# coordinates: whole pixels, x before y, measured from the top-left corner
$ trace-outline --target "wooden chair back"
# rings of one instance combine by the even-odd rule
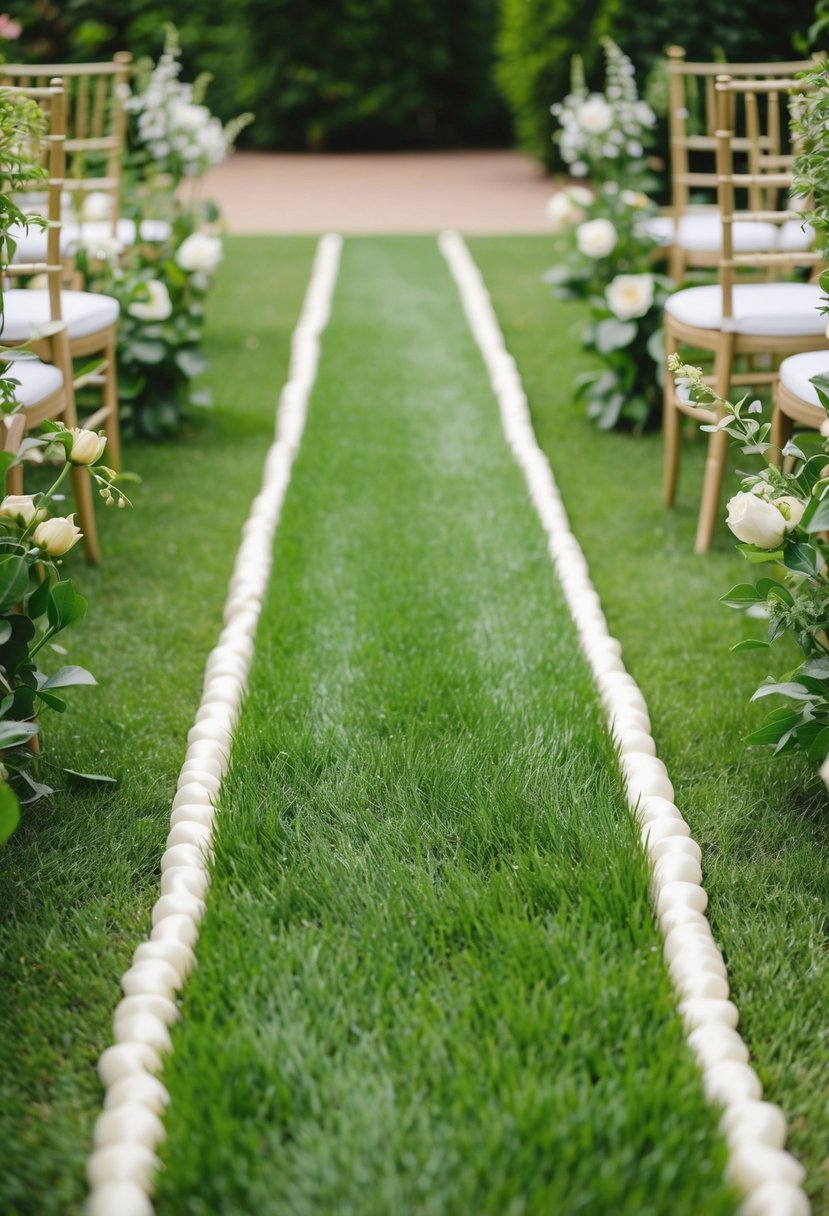
[[[132,58],[128,52],[119,52],[109,62],[65,64],[0,64],[0,85],[41,88],[47,87],[52,80],[59,80],[64,90],[65,149],[64,188],[72,194],[76,212],[82,212],[84,198],[93,191],[105,194],[110,199],[109,216],[114,236],[119,218],[126,122],[124,102],[127,97]]]
[[[739,252],[734,248],[733,227],[735,220],[771,224],[780,229],[786,224],[802,222],[800,212],[789,204],[794,153],[790,146],[784,152],[778,138],[786,114],[786,132],[789,101],[794,93],[806,91],[805,81],[780,77],[775,79],[737,79],[721,73],[714,82],[718,125],[715,133],[716,155],[717,199],[722,227],[722,245],[719,263],[719,279],[722,292],[722,313],[724,320],[733,316],[733,289],[740,270],[766,268],[770,274],[795,267],[823,267],[822,254],[812,250],[776,248],[768,251]],[[735,130],[737,115],[741,110],[745,121],[744,136]],[[744,152],[745,158],[738,162],[736,154]]]
[[[699,191],[709,200],[708,207],[714,205],[717,185],[716,157],[718,145],[717,130],[722,126],[716,87],[717,77],[724,75],[733,80],[789,81],[799,73],[814,69],[824,56],[815,54],[811,59],[776,63],[729,63],[687,62],[683,48],[674,46],[668,49],[669,137],[671,174],[671,208],[676,232],[684,214],[703,206],[695,196]],[[774,101],[768,112],[768,120],[760,134],[759,150],[770,159],[788,155],[788,121],[781,93],[773,93]],[[755,150],[750,134],[736,135],[745,124],[740,112],[742,99],[737,92],[729,94],[731,110],[726,127],[735,132],[732,143],[732,154],[747,156]],[[766,204],[758,186],[751,197],[750,207],[760,209]]]
[[[63,267],[61,259],[61,215],[66,161],[65,94],[62,79],[54,78],[45,85],[29,86],[14,86],[0,85],[2,92],[36,101],[45,113],[48,125],[33,159],[33,163],[43,167],[47,175],[45,180],[33,174],[31,184],[33,188],[45,189],[46,198],[45,217],[47,224],[45,261],[4,263],[0,269],[6,282],[38,274],[46,275],[47,280],[51,322],[62,321],[61,298]],[[0,343],[4,340],[0,329]]]

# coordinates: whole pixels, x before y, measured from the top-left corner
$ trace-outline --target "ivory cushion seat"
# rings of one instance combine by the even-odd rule
[[[681,217],[677,242],[682,248],[695,252],[718,253],[722,243],[722,225],[718,214],[689,213]],[[736,221],[733,226],[733,236],[735,249],[742,253],[775,249],[779,230],[774,224],[748,221]],[[673,216],[664,215],[645,218],[642,223],[642,230],[658,240],[661,245],[668,246],[673,245],[675,224]]]
[[[48,291],[42,290],[13,289],[4,293],[4,310],[5,322],[2,332],[2,341],[9,344],[27,342],[51,322],[51,316]],[[70,340],[87,337],[115,324],[119,315],[119,306],[117,301],[103,294],[85,292],[63,291],[61,295],[62,316],[66,324]]]
[[[34,406],[62,388],[63,384],[63,375],[55,365],[45,363],[38,359],[14,359],[13,360],[3,364],[4,376],[16,380],[18,384],[13,391],[16,399],[25,406]]]
[[[75,221],[67,221],[62,225],[60,249],[63,256],[72,256],[80,246],[94,244],[95,240],[108,241],[112,236],[112,227],[108,220],[79,223]],[[20,226],[11,226],[10,235],[17,243],[14,261],[20,263],[42,262],[46,259],[47,231],[31,224],[27,230]],[[171,231],[170,226],[165,220],[146,219],[140,222],[138,239],[142,242],[160,243],[168,239]],[[136,244],[136,223],[132,219],[122,218],[117,221],[115,237],[122,249]]]
[[[822,409],[815,387],[810,382],[812,377],[824,372],[829,374],[829,350],[793,354],[782,361],[779,370],[779,379],[782,386],[808,403]]]
[[[680,290],[668,298],[665,308],[667,314],[682,324],[713,331],[724,329],[735,333],[761,336],[824,335],[827,320],[818,311],[823,295],[819,284],[778,283],[738,284],[733,287],[733,316],[724,327],[722,315],[722,293],[719,285],[707,285]]]

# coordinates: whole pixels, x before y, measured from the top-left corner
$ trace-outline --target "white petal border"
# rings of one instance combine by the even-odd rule
[[[739,1216],[808,1216],[811,1207],[802,1186],[806,1171],[784,1148],[787,1124],[781,1108],[762,1100],[761,1082],[749,1063],[749,1052],[737,1029],[738,1011],[730,999],[726,966],[706,920],[707,894],[701,883],[701,852],[674,801],[674,791],[664,764],[657,758],[647,706],[639,688],[622,663],[620,643],[610,633],[582,551],[572,531],[549,462],[537,443],[526,397],[516,363],[508,351],[482,277],[461,235],[444,231],[438,244],[459,290],[463,309],[488,371],[498,403],[505,439],[526,480],[530,496],[548,538],[548,548],[604,707],[618,753],[628,804],[640,827],[642,840],[652,863],[652,895],[655,913],[664,939],[664,954],[676,992],[689,1044],[701,1068],[707,1098],[723,1107],[721,1126],[728,1145],[727,1178],[744,1197]]]
[[[203,691],[174,798],[166,849],[161,858],[161,893],[153,908],[151,937],[136,948],[132,964],[120,980],[124,996],[114,1012],[114,1044],[104,1051],[97,1066],[106,1091],[104,1110],[96,1122],[93,1151],[87,1162],[88,1216],[153,1216],[152,1189],[159,1162],[154,1150],[165,1136],[162,1117],[170,1096],[157,1076],[170,1045],[169,1027],[179,1016],[174,994],[183,987],[194,961],[193,951],[208,889],[216,796],[226,769],[253,653],[256,628],[271,569],[273,540],[306,420],[310,395],[317,376],[321,336],[328,323],[339,269],[342,237],[329,233],[319,240],[300,318],[292,336],[289,376],[278,401],[275,438],[266,456],[262,484],[245,523],[224,608],[222,632],[206,663]]]

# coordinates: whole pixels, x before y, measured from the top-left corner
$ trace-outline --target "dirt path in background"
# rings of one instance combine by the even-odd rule
[[[345,233],[427,233],[453,227],[470,234],[548,232],[544,208],[553,186],[535,160],[515,151],[463,152],[315,155],[239,152],[205,177],[205,196],[216,199],[232,233],[321,233],[332,229]]]

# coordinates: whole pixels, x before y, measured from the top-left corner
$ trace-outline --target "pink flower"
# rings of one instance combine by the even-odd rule
[[[10,17],[6,12],[0,15],[0,39],[11,40],[15,40],[20,37],[23,27],[19,22]]]

